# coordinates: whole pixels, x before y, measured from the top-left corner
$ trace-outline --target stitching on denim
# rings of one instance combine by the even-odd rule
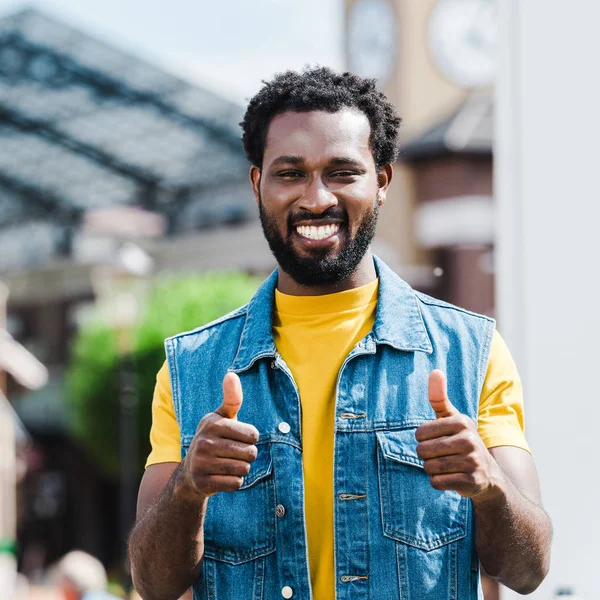
[[[267,434],[259,436],[260,438],[256,445],[258,446],[269,443],[274,444],[284,444],[291,446],[300,451],[302,451],[301,445],[297,442],[289,438],[289,435],[285,438],[276,434]],[[180,436],[182,446],[188,447],[196,434],[188,434]]]
[[[427,353],[433,353],[433,347],[431,342],[431,338],[427,329],[421,308],[419,304],[418,299],[414,291],[413,290],[412,296],[419,315],[419,319],[424,332],[426,337],[427,347]]]
[[[366,432],[389,431],[391,432],[417,428],[423,424],[431,421],[431,418],[422,417],[418,419],[402,421],[392,421],[388,422],[384,421],[375,421],[363,423],[354,421],[342,423],[338,421],[336,426],[340,432]]]
[[[302,451],[302,446],[289,434],[284,435],[275,433],[270,433],[261,435],[258,444],[264,443],[285,444],[293,447],[298,450]]]
[[[491,349],[491,345],[495,329],[495,323],[493,323],[487,328],[484,342],[484,346],[481,353],[478,366],[478,376],[477,399],[481,396],[481,391],[482,391],[485,378],[485,374],[487,371],[487,366]]]
[[[409,466],[415,466],[421,468],[423,467],[424,461],[417,456],[414,456],[401,451],[393,452],[389,447],[388,441],[384,434],[393,432],[386,432],[376,433],[377,442],[381,448],[383,454],[386,459],[394,461],[401,464],[406,464]],[[416,446],[415,451],[416,453]]]
[[[389,527],[386,529],[387,537],[427,551],[437,549],[452,542],[457,541],[466,537],[466,533],[463,527],[463,531],[457,531],[453,533],[442,536],[439,536],[428,542],[422,540],[409,535],[404,532]]]
[[[238,350],[233,361],[228,370],[235,373],[240,373],[249,369],[259,360],[265,358],[271,358],[277,355],[271,351],[263,352],[257,355],[252,357],[251,361],[247,364],[236,368],[232,367],[237,363],[240,352],[246,350],[241,344],[238,346]]]
[[[481,319],[486,320],[491,323],[495,323],[495,320],[490,317],[474,312],[468,310],[429,296],[415,290],[414,294],[420,301],[429,306],[435,306],[440,308],[444,308],[452,310]]]
[[[397,462],[401,464],[406,464],[409,466],[415,466],[421,468],[424,466],[424,461],[421,459],[415,458],[409,455],[403,454],[393,454],[389,451],[384,453],[385,457],[389,460]]]
[[[238,552],[222,552],[215,548],[205,547],[204,555],[216,561],[232,565],[238,565],[272,553],[276,551],[275,542],[259,545],[252,549],[242,553]]]
[[[436,536],[429,542],[423,542],[415,537],[390,527],[388,528],[390,532],[414,542],[420,542],[425,545],[432,545],[431,550],[439,546],[431,544],[436,544],[439,542],[444,542],[453,541],[456,539],[460,539],[466,536],[466,527],[459,523],[458,528],[453,532],[443,535]],[[461,499],[461,504],[462,504],[465,499]]]
[[[264,587],[265,569],[266,557],[262,557],[262,558],[255,561],[255,578],[254,576],[255,583],[254,596],[254,600],[263,600],[264,596]]]
[[[179,382],[179,374],[177,360],[175,355],[176,351],[175,346],[175,340],[168,338],[165,342],[165,347],[167,351],[167,355],[169,367],[173,369],[172,377],[170,371],[171,393],[176,417],[180,431],[180,444],[183,450],[183,448],[181,436],[183,432],[183,424],[180,389]]]
[[[252,478],[245,477],[242,487],[239,489],[247,489],[251,487],[256,483],[260,481],[268,476],[272,473],[273,467],[271,449],[269,448],[268,452],[270,454],[267,465],[259,470],[252,474]]]
[[[205,578],[205,587],[207,595],[208,600],[216,600],[216,579],[215,570],[216,566],[214,562],[210,559],[203,558],[202,561],[204,570]]]
[[[448,549],[450,555],[449,560],[450,584],[450,588],[449,592],[451,600],[458,600],[457,589],[457,582],[458,578],[457,567],[457,548],[455,543],[449,545],[449,551]]]
[[[220,317],[219,318],[199,327],[188,331],[182,332],[174,336],[170,336],[167,340],[173,340],[182,338],[199,333],[233,319],[247,315],[249,303],[248,303]]]
[[[405,583],[405,576],[408,570],[406,562],[406,548],[402,546],[399,542],[395,542],[396,563],[398,582],[400,600],[408,600],[408,587]]]
[[[364,452],[363,456],[364,460],[363,472],[364,482],[363,480],[364,489],[368,491],[369,473],[370,472],[369,465],[369,450],[370,438],[365,434],[363,434],[364,441],[363,446]],[[365,552],[366,565],[367,571],[370,567],[370,541],[369,512],[369,507],[367,503],[363,512],[364,516],[365,538],[366,545]],[[365,597],[368,600],[369,595],[369,585],[366,590]],[[368,380],[368,375],[364,378]]]

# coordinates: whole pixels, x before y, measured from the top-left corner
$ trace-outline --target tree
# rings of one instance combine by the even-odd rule
[[[134,394],[138,401],[137,417],[139,446],[137,450],[141,472],[145,458],[150,451],[149,434],[151,422],[151,406],[156,374],[165,360],[163,341],[166,337],[201,326],[227,313],[248,301],[260,283],[257,278],[238,273],[214,273],[192,276],[160,278],[154,286],[134,336],[134,351],[129,362],[133,368],[135,387]],[[112,476],[118,474],[119,456],[119,376],[123,358],[118,355],[115,332],[96,317],[79,331],[73,349],[72,358],[67,375],[67,404],[71,432],[104,472]]]

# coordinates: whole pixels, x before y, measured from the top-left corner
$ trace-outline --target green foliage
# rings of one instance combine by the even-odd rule
[[[260,283],[259,279],[238,273],[214,273],[193,276],[163,278],[156,281],[134,336],[134,354],[131,361],[137,402],[138,452],[137,462],[141,473],[150,448],[149,435],[151,420],[151,405],[156,375],[165,359],[163,342],[166,337],[201,326],[227,313],[248,301]],[[109,475],[117,475],[119,463],[119,424],[120,404],[119,381],[121,366],[114,332],[97,318],[80,330],[76,339],[67,376],[69,422],[72,434],[85,448],[93,460]]]

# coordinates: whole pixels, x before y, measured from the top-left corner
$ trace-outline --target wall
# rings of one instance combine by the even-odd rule
[[[598,233],[600,210],[597,187],[600,89],[593,65],[600,54],[600,4],[580,1],[567,4],[558,0],[499,1],[501,24],[500,68],[498,77],[495,170],[498,206],[497,269],[498,321],[519,365],[525,384],[527,435],[533,449],[542,482],[544,505],[554,521],[555,535],[552,568],[546,583],[531,598],[548,599],[559,585],[573,586],[582,598],[597,598],[600,582],[598,569],[600,528],[597,428],[600,421],[600,387],[596,379],[599,360],[600,316],[597,299]]]

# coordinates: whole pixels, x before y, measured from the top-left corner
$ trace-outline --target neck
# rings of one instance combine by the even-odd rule
[[[314,296],[330,294],[360,287],[369,283],[375,280],[377,276],[373,259],[372,253],[368,250],[353,273],[347,278],[334,284],[327,284],[311,286],[300,285],[279,267],[278,272],[278,281],[277,288],[280,292],[288,295],[303,296]]]

